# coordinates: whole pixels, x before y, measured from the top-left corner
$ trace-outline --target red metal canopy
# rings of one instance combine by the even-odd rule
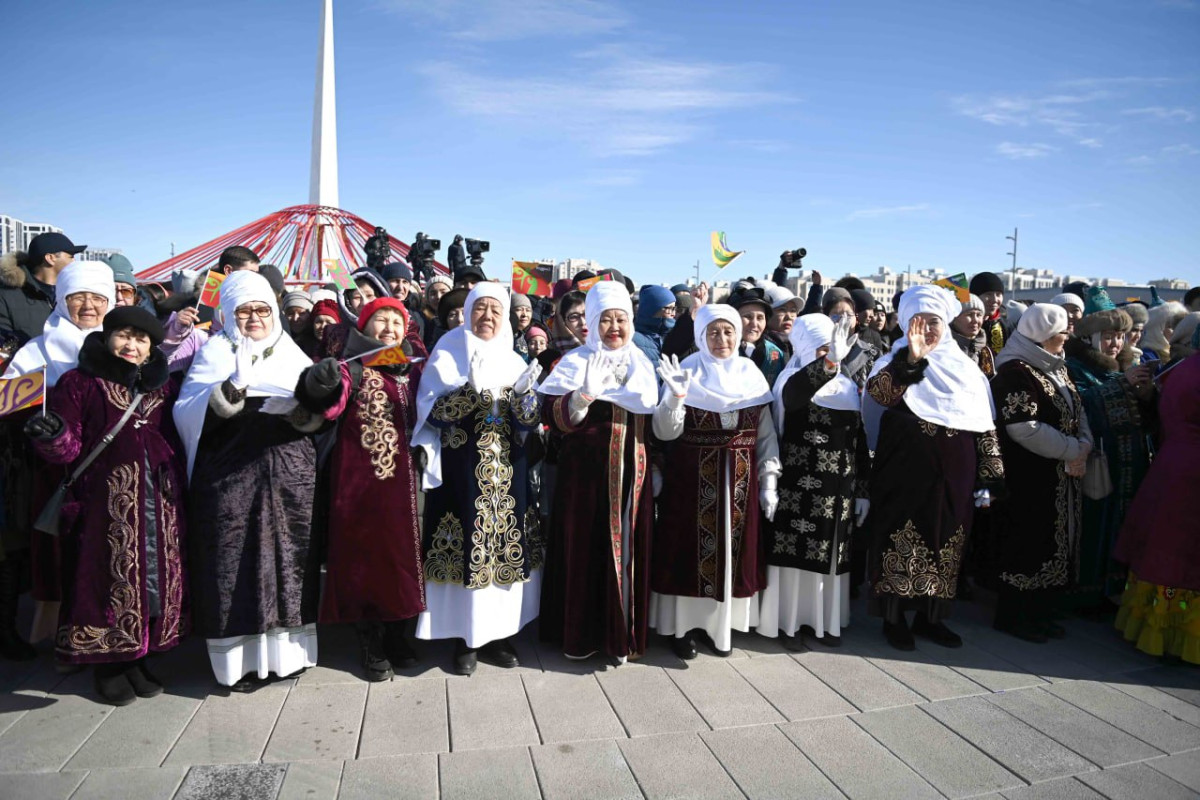
[[[136,277],[141,282],[169,280],[172,272],[183,269],[200,271],[215,268],[221,252],[228,247],[238,245],[253,249],[262,262],[277,265],[289,281],[323,282],[328,278],[321,264],[323,259],[340,258],[351,272],[366,265],[364,246],[368,238],[373,235],[375,226],[350,212],[328,206],[298,205],[273,213],[139,272]],[[407,264],[409,245],[389,235],[391,259]],[[447,267],[435,261],[434,267],[437,272],[448,273]]]

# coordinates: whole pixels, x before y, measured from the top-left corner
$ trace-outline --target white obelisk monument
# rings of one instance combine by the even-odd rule
[[[309,204],[339,208],[334,53],[333,22],[333,0],[323,0],[321,23],[321,33],[318,53],[313,120],[310,189]]]

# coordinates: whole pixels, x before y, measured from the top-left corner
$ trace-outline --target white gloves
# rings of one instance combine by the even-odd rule
[[[239,391],[247,388],[253,379],[254,373],[252,348],[250,339],[235,331],[231,340],[235,349],[235,368],[229,379],[231,385]]]
[[[652,495],[656,498],[660,495],[663,487],[663,477],[660,468],[657,466],[652,466],[651,474],[652,488]]]
[[[579,391],[589,399],[593,399],[603,394],[608,388],[616,386],[616,380],[612,372],[612,366],[609,358],[600,352],[595,352],[588,359],[583,381]]]
[[[852,347],[851,336],[852,325],[851,318],[848,314],[835,324],[828,352],[826,358],[830,363],[839,364],[848,356]]]
[[[535,360],[530,362],[527,367],[518,378],[513,387],[514,393],[518,395],[523,395],[535,389],[537,385],[537,380],[542,371],[540,364]]]
[[[990,508],[991,500],[989,489],[981,489],[974,492],[975,507],[980,508]]]
[[[857,498],[854,505],[855,523],[857,527],[861,527],[864,523],[869,513],[870,503],[869,499],[863,498]]]
[[[661,356],[657,372],[672,396],[679,398],[686,396],[690,383],[691,376],[689,372],[681,368],[677,356]]]
[[[777,484],[777,477],[772,474],[761,477],[760,484],[760,506],[764,515],[769,521],[773,521],[778,506],[779,498],[778,493],[776,488]]]

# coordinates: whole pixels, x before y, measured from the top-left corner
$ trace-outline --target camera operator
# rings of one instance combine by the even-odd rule
[[[806,248],[798,248],[794,250],[781,252],[779,263],[772,274],[772,281],[779,286],[786,287],[788,278],[788,270],[793,268],[803,270],[802,260],[807,254]],[[799,312],[799,316],[815,313],[820,313],[821,309],[823,289],[820,272],[814,271],[812,280],[804,306]]]

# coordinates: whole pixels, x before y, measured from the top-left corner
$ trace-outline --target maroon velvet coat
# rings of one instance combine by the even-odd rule
[[[415,380],[392,369],[364,368],[359,379],[352,382],[350,371],[342,365],[342,400],[325,414],[328,419],[341,418],[331,460],[331,489],[325,588],[320,611],[320,622],[394,621],[414,617],[425,609],[425,602],[420,533],[417,511],[417,479],[409,452],[409,432],[415,423]]]
[[[653,523],[653,503],[646,444],[650,416],[633,414],[604,401],[594,401],[580,426],[570,424],[567,395],[545,399],[542,420],[561,436],[550,538],[547,544],[547,571],[542,595],[541,624],[543,638],[562,642],[565,654],[584,656],[597,651],[614,656],[636,655],[645,651],[649,612],[651,539]],[[621,518],[631,500],[631,530],[627,541],[623,540]],[[630,600],[627,619],[622,598],[628,592]]]
[[[732,597],[749,598],[766,587],[765,541],[760,534],[757,444],[759,419],[764,406],[740,410],[737,427],[727,430],[721,427],[720,414],[687,407],[683,434],[669,445],[668,461],[659,502],[659,520],[654,542],[651,583],[653,591],[663,594],[721,600],[726,596],[724,530],[726,506],[730,500],[732,571]],[[732,487],[726,476],[731,472]]]
[[[102,334],[94,334],[85,341],[78,369],[67,372],[50,392],[50,409],[64,420],[63,431],[53,440],[35,442],[39,451],[50,463],[75,466],[119,420],[132,400],[131,384],[144,392],[140,405],[114,440],[71,487],[61,512],[62,601],[55,650],[60,660],[76,663],[121,662],[173,648],[190,626],[187,593],[184,493],[186,482],[184,455],[171,414],[180,386],[178,379],[167,380],[166,360],[157,349],[139,378],[125,369],[131,366],[104,351]]]

